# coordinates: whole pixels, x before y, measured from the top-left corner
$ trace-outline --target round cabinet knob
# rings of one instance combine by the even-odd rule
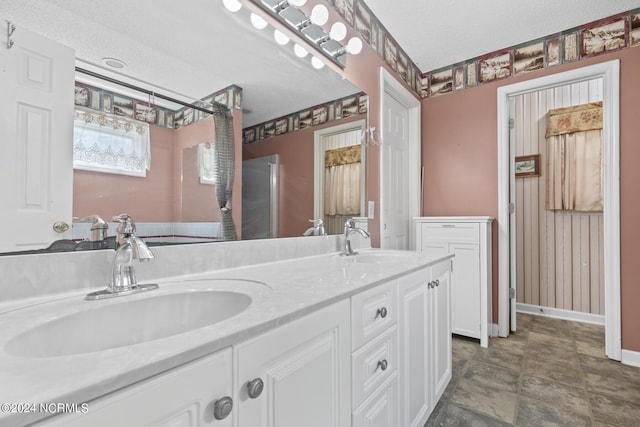
[[[260,378],[257,378],[252,380],[247,383],[247,388],[248,396],[252,399],[259,397],[262,392],[264,387],[264,383],[263,382]]]
[[[217,420],[222,420],[229,416],[232,410],[233,406],[233,401],[231,397],[225,396],[215,402],[214,407],[214,418]]]
[[[431,288],[433,287],[433,282],[431,281],[428,282],[428,287]]]
[[[376,316],[374,317],[378,318],[376,317],[386,318],[386,317],[388,313],[386,307],[380,307],[376,312]]]
[[[53,230],[57,233],[63,233],[70,229],[69,224],[63,221],[57,221],[52,225]]]
[[[386,359],[382,359],[384,360],[379,361],[377,365],[376,370],[379,368],[383,371],[385,371],[388,367],[388,362]]]
[[[435,284],[437,286],[439,286],[439,279],[436,279]]]

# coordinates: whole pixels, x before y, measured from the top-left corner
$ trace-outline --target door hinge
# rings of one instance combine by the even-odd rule
[[[511,202],[509,204],[509,213],[515,213],[515,203]]]
[[[509,129],[513,129],[515,124],[515,122],[513,118],[509,118]]]
[[[514,288],[510,288],[509,293],[509,297],[512,299],[516,297],[516,289]]]

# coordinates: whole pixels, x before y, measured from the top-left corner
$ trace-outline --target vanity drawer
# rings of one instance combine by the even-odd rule
[[[443,222],[441,223],[419,223],[419,227],[421,227],[422,242],[427,242],[432,241],[454,243],[468,243],[475,244],[479,243],[479,223],[463,223]]]
[[[372,338],[378,336],[382,331],[397,323],[397,291],[396,280],[386,284],[376,287],[353,296],[351,299],[352,333],[352,350],[356,350],[366,342]]]
[[[352,407],[356,408],[366,399],[397,370],[397,355],[398,347],[397,326],[395,325],[368,343],[352,355],[352,393],[353,398]]]

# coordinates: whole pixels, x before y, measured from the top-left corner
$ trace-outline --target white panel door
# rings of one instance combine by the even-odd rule
[[[72,212],[72,157],[74,94],[74,50],[38,35],[18,26],[11,38],[15,44],[8,50],[4,45],[0,50],[0,145],[2,152],[0,159],[0,223],[5,225],[0,243],[0,251],[11,251],[46,247],[54,240],[71,237],[71,229],[61,233],[54,231],[53,224],[59,220],[71,226]]]
[[[479,262],[479,245],[450,243],[449,248],[449,253],[455,253],[454,264],[460,266],[460,268],[455,268],[453,273],[451,286],[452,332],[461,335],[481,339],[481,319],[480,308],[481,310],[480,279],[477,273],[480,271]]]
[[[409,201],[409,166],[408,109],[386,92],[383,95],[382,107],[383,111],[383,133],[381,186],[382,190],[381,205],[381,220],[382,226],[381,237],[381,247],[388,249],[409,249],[410,216]]]

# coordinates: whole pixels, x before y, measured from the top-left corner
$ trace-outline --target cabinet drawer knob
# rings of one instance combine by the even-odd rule
[[[386,317],[388,313],[386,307],[381,307],[376,311],[376,315],[375,318],[381,317],[382,318],[386,318]]]
[[[386,370],[388,367],[388,361],[385,359],[378,361],[378,363],[376,367],[376,371],[379,367],[382,371],[386,371]]]
[[[214,418],[217,420],[222,420],[228,417],[232,410],[233,406],[233,401],[231,397],[225,396],[215,402],[214,407]]]
[[[435,282],[435,286],[439,286],[439,279],[436,279]]]
[[[431,288],[433,288],[433,281],[429,281],[428,283],[428,287]]]
[[[263,382],[260,378],[257,378],[252,380],[247,383],[247,388],[248,396],[252,399],[254,399],[260,396],[262,392],[264,387],[264,383]]]

